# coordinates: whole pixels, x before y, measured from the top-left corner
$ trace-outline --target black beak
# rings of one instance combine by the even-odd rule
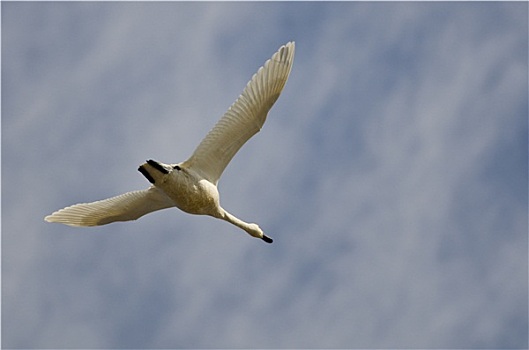
[[[262,240],[268,243],[272,243],[273,241],[273,239],[263,234]]]

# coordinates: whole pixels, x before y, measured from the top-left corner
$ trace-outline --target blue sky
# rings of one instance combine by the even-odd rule
[[[7,348],[302,348],[528,348],[527,187],[528,4],[523,2],[463,3],[314,3],[198,3],[2,2],[2,341]],[[43,217],[66,205],[97,200],[149,186],[137,168],[146,158],[175,163],[185,159],[240,93],[254,72],[284,43],[296,40],[296,56],[290,79],[261,131],[237,154],[219,182],[222,206],[245,221],[256,222],[275,240],[271,246],[220,220],[185,214],[173,208],[148,215],[137,221],[85,229],[45,223]]]

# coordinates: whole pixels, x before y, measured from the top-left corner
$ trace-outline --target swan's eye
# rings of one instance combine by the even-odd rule
[[[179,171],[182,169],[177,165],[176,165],[172,168],[178,170]]]

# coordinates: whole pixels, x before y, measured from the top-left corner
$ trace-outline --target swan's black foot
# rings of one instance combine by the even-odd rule
[[[160,173],[164,175],[168,175],[170,171],[164,166],[158,162],[157,162],[153,160],[147,160],[144,164],[139,167],[138,170],[153,184],[155,183],[155,179],[160,177]]]
[[[273,239],[263,234],[262,240],[268,243],[272,243],[273,241]]]
[[[138,170],[140,172],[145,176],[150,183],[154,184],[155,182],[154,178],[152,177],[144,166],[143,165],[139,167]]]
[[[164,174],[168,174],[169,172],[166,168],[159,163],[153,160],[147,160],[147,164],[148,164],[157,170]]]

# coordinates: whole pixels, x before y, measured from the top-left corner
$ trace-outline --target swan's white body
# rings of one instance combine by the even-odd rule
[[[229,222],[239,227],[252,236],[271,243],[272,239],[265,235],[257,224],[247,223],[231,215],[220,206],[217,185],[222,172],[242,145],[261,129],[266,119],[268,112],[279,96],[290,74],[294,57],[295,46],[294,42],[289,42],[277,51],[252,78],[240,96],[202,141],[188,160],[178,164],[165,164],[151,160],[141,165],[138,170],[153,184],[148,189],[130,192],[111,198],[91,203],[82,203],[67,207],[45,217],[45,221],[61,223],[72,226],[97,226],[119,221],[134,220],[150,212],[176,206],[183,211],[193,214],[209,215]]]

